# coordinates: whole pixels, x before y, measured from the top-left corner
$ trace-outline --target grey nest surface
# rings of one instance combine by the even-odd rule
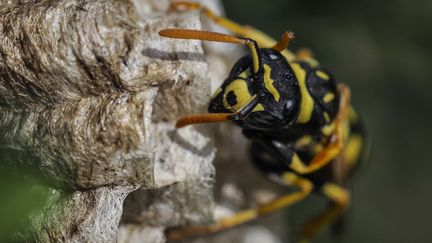
[[[227,75],[236,49],[211,45],[203,46],[200,41],[166,39],[157,34],[163,28],[209,29],[199,11],[181,12],[167,11],[170,0],[0,0],[0,144],[3,159],[0,163],[0,169],[30,168],[45,178],[33,187],[48,191],[48,198],[43,209],[28,216],[26,228],[14,234],[15,240],[34,242],[165,242],[164,229],[173,226],[210,223],[222,212],[253,206],[254,193],[266,182],[250,181],[250,177],[259,175],[246,165],[246,143],[240,132],[228,126],[217,127],[197,126],[175,129],[174,122],[182,115],[205,112],[211,93]],[[200,242],[279,242],[271,232],[261,227],[255,226]],[[219,0],[200,0],[203,4],[220,13],[221,7]],[[217,185],[214,166],[211,162],[216,158],[217,162]],[[269,225],[277,225],[274,220],[269,220]],[[214,197],[219,199],[222,204],[216,204]],[[216,157],[216,146],[221,152]]]
[[[17,233],[18,239],[38,242],[57,241],[101,242],[128,241],[136,234],[143,235],[151,242],[164,242],[163,227],[194,223],[206,223],[212,220],[214,168],[211,163],[216,153],[210,134],[193,128],[175,130],[173,124],[178,117],[185,114],[203,112],[210,94],[209,67],[200,41],[179,41],[162,38],[158,35],[159,30],[170,27],[201,29],[199,12],[178,13],[166,11],[169,1],[127,1],[46,0],[41,1],[1,1],[0,9],[0,126],[3,138],[2,146],[14,151],[14,157],[2,163],[2,167],[29,167],[37,169],[46,179],[46,184],[37,185],[50,188],[52,192],[44,210],[30,217],[30,230]],[[122,226],[118,237],[120,220]]]

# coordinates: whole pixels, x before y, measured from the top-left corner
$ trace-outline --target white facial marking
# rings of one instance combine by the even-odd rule
[[[268,56],[273,60],[275,60],[279,58],[277,55],[271,54]]]
[[[292,108],[293,104],[294,103],[290,100],[288,100],[286,104],[286,108],[289,110]]]

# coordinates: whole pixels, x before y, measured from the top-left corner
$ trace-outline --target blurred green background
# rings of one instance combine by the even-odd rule
[[[432,157],[429,150],[432,143],[432,112],[430,99],[432,88],[432,0],[385,0],[381,1],[367,0],[352,1],[284,0],[224,0],[226,15],[240,23],[251,25],[278,39],[284,30],[293,30],[296,35],[296,42],[291,46],[293,50],[303,47],[310,48],[321,63],[332,71],[338,80],[348,84],[352,89],[354,105],[365,121],[371,141],[372,151],[371,158],[354,179],[354,199],[346,232],[341,238],[340,242],[432,242]],[[320,203],[321,199],[313,198],[288,210],[291,224],[298,225],[314,213],[314,204]],[[329,234],[323,233],[318,237],[317,242],[331,242],[335,241]]]
[[[22,168],[17,170],[9,170],[1,167],[0,172],[0,242],[10,242],[11,240],[16,241],[15,235],[12,233],[19,230],[23,230],[29,228],[28,221],[25,220],[29,214],[35,214],[45,206],[48,202],[49,196],[49,192],[48,188],[37,186],[40,176],[35,172],[31,170]],[[0,150],[1,158],[3,163],[9,151]],[[28,175],[24,178],[20,174],[25,174]]]

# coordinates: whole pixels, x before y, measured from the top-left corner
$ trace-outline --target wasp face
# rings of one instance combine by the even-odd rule
[[[241,122],[241,126],[246,126],[258,129],[268,129],[275,126],[285,125],[293,123],[298,114],[300,97],[300,93],[297,81],[293,71],[284,57],[278,52],[271,49],[260,49],[262,56],[263,67],[261,72],[257,74],[252,74],[252,60],[250,55],[246,55],[239,60],[234,66],[229,76],[215,93],[210,102],[208,109],[209,113],[233,113],[237,112],[249,102],[255,95],[258,96],[259,102],[245,120]]]
[[[251,59],[246,55],[239,60],[234,66],[229,76],[223,83],[216,91],[212,97],[209,105],[208,110],[211,113],[234,113],[240,110],[252,97],[256,92],[252,88],[252,76],[250,68],[252,63]]]

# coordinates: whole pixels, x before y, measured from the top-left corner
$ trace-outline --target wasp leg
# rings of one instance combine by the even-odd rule
[[[259,101],[259,97],[255,94],[240,110],[234,113],[210,113],[194,115],[186,116],[179,119],[176,124],[176,128],[180,128],[189,125],[196,124],[211,123],[229,121],[229,120],[236,121],[242,120],[258,105]]]
[[[313,172],[319,169],[328,164],[328,163],[342,154],[344,146],[343,135],[343,126],[346,122],[350,99],[350,92],[347,86],[341,84],[338,86],[341,96],[339,110],[339,112],[334,122],[335,124],[335,131],[330,139],[329,144],[320,151],[312,160],[307,166],[301,160],[297,160],[290,164],[290,168],[300,174],[308,174]]]
[[[344,150],[344,154],[342,160],[346,166],[350,170],[357,166],[357,163],[362,151],[364,144],[364,140],[363,129],[360,121],[357,115],[352,107],[350,107],[348,112],[348,116],[350,123],[350,135],[346,143]]]
[[[284,181],[288,184],[298,187],[301,190],[278,198],[256,208],[242,211],[230,217],[221,219],[212,225],[206,226],[196,226],[173,228],[166,230],[166,236],[168,240],[178,240],[197,235],[214,233],[237,226],[262,216],[278,210],[282,208],[287,207],[307,197],[313,189],[313,184],[308,180],[298,176],[293,173],[287,173],[284,177]]]
[[[333,204],[323,212],[310,220],[302,226],[301,236],[302,238],[302,242],[306,242],[314,237],[316,233],[326,226],[332,224],[343,215],[348,205],[349,205],[350,197],[349,193],[345,189],[338,185],[333,183],[325,183],[321,189],[321,193],[329,199]]]
[[[252,27],[248,26],[241,25],[237,23],[226,18],[220,16],[216,14],[204,6],[198,3],[186,2],[179,1],[171,3],[170,9],[175,10],[200,10],[211,20],[217,24],[229,30],[234,33],[246,38],[254,39],[258,44],[259,46],[268,48],[276,45],[277,41],[270,37],[266,34]],[[295,55],[291,52],[286,49],[281,52],[290,62],[296,59]]]

